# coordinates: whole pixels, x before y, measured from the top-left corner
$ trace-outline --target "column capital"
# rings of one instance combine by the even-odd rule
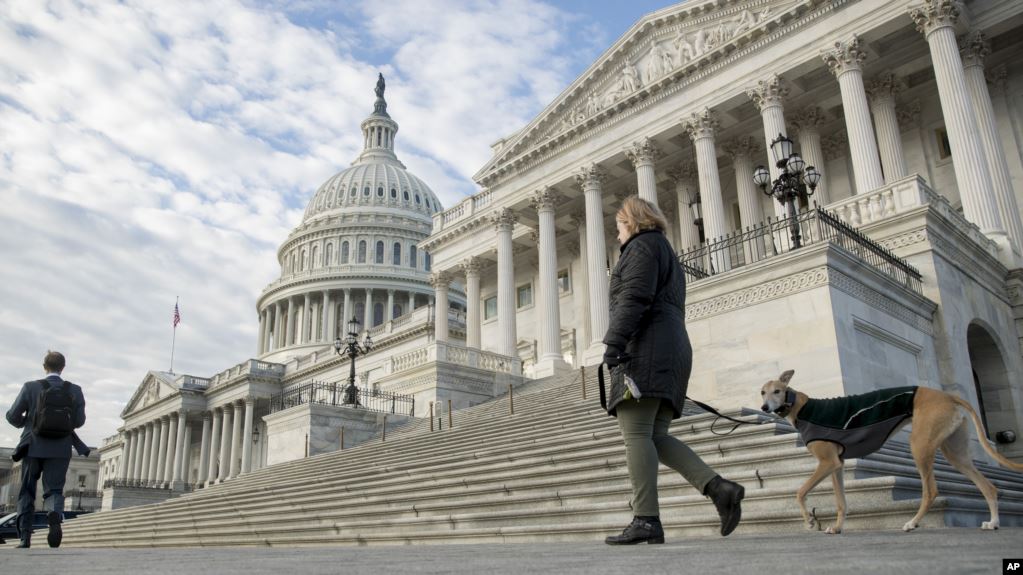
[[[1007,78],[1008,74],[1006,65],[1002,64],[995,68],[989,70],[987,77],[988,82],[991,84],[992,94],[1006,95],[1007,91]]]
[[[847,149],[848,143],[848,133],[844,130],[842,130],[828,137],[822,138],[821,144],[823,153],[826,158],[834,158],[839,157]]]
[[[857,35],[853,35],[850,41],[837,41],[832,49],[824,51],[821,56],[831,72],[837,77],[849,71],[862,71],[862,65],[867,56]]]
[[[895,97],[902,92],[903,86],[901,80],[891,73],[887,73],[874,78],[865,88],[868,97],[873,104],[888,102],[894,102]]]
[[[642,140],[634,143],[625,150],[626,155],[635,168],[642,165],[651,164],[659,158],[663,156],[662,152],[651,138],[647,137]]]
[[[204,411],[203,413],[202,411],[203,421],[205,422],[209,421],[212,419],[212,415],[213,415],[211,411]]]
[[[607,172],[599,164],[593,163],[579,169],[574,176],[577,183],[585,191],[587,187],[594,186],[598,186],[607,180]]]
[[[480,274],[482,265],[479,257],[475,256],[470,256],[461,261],[461,265],[467,278],[472,277],[478,278]]]
[[[682,161],[679,165],[668,169],[667,174],[676,185],[683,184],[692,184],[697,180],[698,176],[697,168],[693,162],[689,161]]]
[[[497,231],[511,231],[518,218],[510,208],[505,207],[490,215],[490,221],[495,227]]]
[[[909,7],[909,16],[914,22],[918,31],[926,36],[938,29],[946,27],[954,27],[961,17],[964,10],[963,3],[959,0],[924,0],[924,3]]]
[[[539,212],[548,210],[553,212],[560,196],[557,190],[548,186],[535,191],[530,198],[530,203],[531,207]]]
[[[256,400],[257,399],[253,396],[247,396],[240,401],[245,404],[247,408],[253,406]]]
[[[921,104],[919,100],[915,100],[905,105],[897,105],[896,110],[897,116],[897,120],[900,126],[911,127],[919,126],[921,111]]]
[[[732,157],[733,161],[738,158],[751,158],[753,154],[759,151],[760,147],[756,140],[750,136],[740,136],[729,141],[723,144],[722,149]]]
[[[958,43],[964,68],[975,66],[983,66],[984,60],[991,52],[990,43],[981,31],[975,30],[958,38]]]
[[[693,142],[705,138],[709,138],[713,139],[715,131],[719,128],[720,124],[716,117],[715,113],[709,108],[705,108],[702,112],[693,113],[688,121],[686,121],[685,128]]]
[[[789,89],[785,84],[785,80],[775,73],[770,79],[758,81],[756,86],[747,89],[746,93],[758,111],[762,112],[766,108],[774,106],[781,106],[785,97],[789,94]]]
[[[797,131],[806,134],[819,133],[819,128],[827,119],[825,112],[820,107],[814,106],[809,106],[798,111],[792,115],[790,121]]]
[[[429,280],[430,285],[436,290],[447,290],[450,283],[450,276],[445,272],[435,272],[430,275]]]

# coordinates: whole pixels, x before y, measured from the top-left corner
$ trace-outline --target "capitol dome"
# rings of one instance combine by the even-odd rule
[[[352,165],[326,180],[311,197],[301,222],[277,250],[281,276],[265,288],[257,304],[260,320],[259,357],[278,362],[330,344],[354,315],[362,324],[361,329],[371,329],[433,302],[433,289],[429,282],[431,268],[430,255],[417,247],[432,231],[433,214],[443,211],[442,205],[426,183],[408,171],[393,151],[398,125],[387,113],[382,74],[378,79],[373,113],[361,123],[365,146]],[[453,289],[451,296],[453,307],[464,307],[464,297]]]

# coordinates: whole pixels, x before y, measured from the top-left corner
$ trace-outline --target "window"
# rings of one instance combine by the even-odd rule
[[[315,267],[317,262],[318,252],[318,246],[313,246],[311,253],[311,258],[309,267],[311,269]]]
[[[403,191],[403,196],[405,201],[409,201],[410,200],[410,196],[408,191],[406,190]]]
[[[332,243],[328,243],[325,250],[325,258],[324,265],[329,266],[332,261],[333,251],[333,247]]]
[[[403,309],[401,304],[394,304],[392,311],[392,317],[394,318],[401,317],[403,314]]]
[[[415,202],[417,205],[421,204],[421,197],[418,193],[416,194],[415,195]]]
[[[354,186],[353,186],[350,193],[350,196],[354,198],[357,194],[357,188]]]
[[[430,209],[430,202],[428,197],[426,198],[425,199],[425,204],[428,209]]]
[[[524,284],[526,285],[519,286],[516,291],[517,304],[517,308],[522,308],[532,304],[532,284]]]
[[[380,264],[384,263],[385,248],[383,240],[376,243],[375,256],[375,263]]]
[[[415,268],[417,267],[417,246],[413,244],[410,248],[410,258],[409,263],[410,267]]]
[[[367,244],[365,240],[361,240],[358,245],[357,259],[357,263],[366,263],[367,251]]]
[[[570,293],[571,289],[571,283],[569,271],[567,268],[558,272],[557,279],[558,288],[559,294],[563,294]]]
[[[292,253],[291,257],[291,261],[290,270],[292,274],[296,271],[297,259],[296,255]]]
[[[393,245],[392,264],[396,266],[401,265],[401,245],[399,242],[395,242]]]
[[[390,193],[390,197],[393,199],[397,199],[397,191],[395,188],[391,188]]]
[[[939,159],[943,160],[951,156],[951,148],[948,136],[947,129],[943,127],[935,129],[935,133],[937,148],[939,155]]]
[[[384,188],[382,187],[378,187],[377,190],[377,196],[381,198],[384,197]]]
[[[384,304],[379,302],[375,304],[374,303],[373,322],[374,326],[382,324],[384,321]]]
[[[368,185],[364,187],[363,194],[364,197],[369,197],[371,192],[370,188]]]
[[[300,270],[305,270],[306,268],[307,256],[307,252],[303,249],[301,253],[300,261],[299,262]]]
[[[431,257],[429,253],[425,252],[424,253],[424,267],[425,271],[431,271]]]
[[[340,261],[341,264],[349,264],[349,241],[344,241],[341,246]]]
[[[486,320],[491,319],[497,316],[497,296],[492,296],[484,299],[484,319]]]
[[[358,318],[359,322],[362,323],[365,318],[365,302],[357,302],[354,306],[354,317]],[[369,326],[362,326],[364,330]]]

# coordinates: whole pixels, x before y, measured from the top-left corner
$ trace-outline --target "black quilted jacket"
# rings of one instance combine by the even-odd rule
[[[625,372],[635,381],[643,396],[662,398],[671,402],[677,419],[681,415],[692,364],[692,349],[684,324],[685,278],[675,253],[663,233],[651,230],[639,232],[622,245],[620,260],[612,272],[610,282],[610,317],[609,328],[603,340],[611,349],[623,350],[631,358],[625,365]],[[615,415],[617,405],[624,400],[625,386],[615,381],[608,392],[608,413]]]

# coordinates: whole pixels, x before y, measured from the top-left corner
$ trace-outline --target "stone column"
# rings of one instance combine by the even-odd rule
[[[252,468],[252,437],[253,427],[255,398],[250,396],[245,398],[244,403],[245,408],[244,427],[241,437],[242,444],[241,473],[245,474],[251,472]]]
[[[184,441],[182,452],[182,470],[184,478],[183,479],[184,483],[189,484],[198,483],[200,479],[196,478],[193,482],[191,476],[191,472],[189,468],[192,431],[192,427],[188,425],[185,426]]]
[[[675,186],[680,243],[677,250],[680,254],[700,246],[699,228],[696,224],[692,210],[691,205],[698,197],[699,192],[695,182],[698,177],[698,173],[694,164],[688,161],[683,161],[679,167],[668,169],[668,174]]]
[[[961,53],[964,65],[964,75],[976,116],[980,140],[991,176],[994,195],[1000,218],[1013,246],[1017,252],[1023,247],[1023,228],[1008,166],[1007,159],[999,134],[991,96],[987,84],[984,71],[984,59],[990,52],[990,46],[981,32],[974,32],[960,40]]]
[[[719,125],[711,109],[706,109],[702,112],[693,114],[686,127],[696,151],[705,234],[706,239],[709,244],[719,239],[730,231],[726,222],[718,166],[716,157],[715,132]],[[730,263],[723,252],[713,252],[712,262],[715,273],[730,270]]]
[[[819,128],[825,120],[824,112],[818,107],[812,106],[802,110],[796,114],[792,121],[797,130],[799,145],[799,150],[808,166],[814,166],[822,175],[821,179],[814,194],[814,198],[819,205],[824,206],[831,202],[826,183],[828,176],[825,163],[822,140]]]
[[[466,301],[467,305],[466,322],[466,344],[468,348],[477,350],[481,349],[481,323],[480,280],[480,266],[479,259],[474,256],[468,258],[461,263],[466,275]]]
[[[223,409],[214,409],[212,413],[212,433],[210,446],[208,472],[207,479],[207,486],[216,482],[219,476],[219,471],[220,453],[222,445],[221,431],[222,431]]]
[[[333,309],[329,290],[322,291],[322,302],[323,300],[322,311],[321,328],[318,334],[320,341],[329,342],[333,342],[334,338],[332,333],[333,329]]]
[[[908,175],[901,142],[901,132],[899,127],[895,100],[896,96],[901,90],[901,85],[893,74],[885,74],[871,82],[867,90],[873,115],[884,178],[887,184],[900,180]]]
[[[754,138],[747,136],[741,136],[724,145],[724,150],[732,157],[740,212],[740,230],[762,223],[764,219],[761,199],[763,195],[752,180],[754,168],[753,163],[753,155],[759,151],[759,147]]]
[[[176,453],[177,434],[179,426],[179,417],[176,413],[168,416],[169,425],[166,443],[166,454],[163,473],[161,475],[160,480],[165,485],[170,485],[173,475],[173,471]]]
[[[539,270],[540,298],[542,303],[540,321],[540,353],[535,369],[537,378],[552,375],[561,368],[567,368],[561,349],[560,299],[557,282],[558,269],[555,218],[555,210],[558,199],[558,192],[549,186],[534,193],[531,199],[531,206],[537,210],[539,222]],[[653,168],[650,164],[651,180]]]
[[[228,478],[231,465],[232,431],[231,427],[234,410],[233,404],[225,404],[222,408],[223,413],[222,422],[220,453],[218,468],[218,482],[222,482]]]
[[[230,451],[230,465],[228,478],[234,478],[239,475],[241,468],[240,454],[239,447],[245,444],[244,437],[242,437],[243,414],[240,412],[244,404],[240,405],[236,403],[232,404],[234,409],[233,416]]]
[[[209,459],[211,440],[211,413],[207,411],[202,414],[203,422],[200,449],[198,476],[195,481],[197,484],[202,482],[208,478],[209,468]]]
[[[782,78],[776,74],[768,80],[759,80],[756,87],[747,90],[747,95],[761,114],[765,138],[765,148],[769,159],[768,166],[772,180],[778,179],[782,171],[776,166],[771,153],[771,143],[781,136],[787,136],[783,102],[789,91]],[[783,206],[775,203],[775,216],[781,218],[787,217]],[[713,236],[707,230],[707,213],[706,200],[704,200],[705,237],[710,241]],[[705,195],[701,181],[701,194]]]
[[[266,312],[264,310],[259,312],[259,321],[257,351],[256,357],[264,354],[266,322]]]
[[[606,334],[609,323],[609,284],[604,257],[607,247],[604,231],[604,222],[602,186],[607,177],[605,170],[595,163],[581,169],[575,176],[576,181],[580,186],[584,194],[586,223],[585,230],[586,267],[588,278],[587,290],[589,295],[590,341],[583,360],[585,364],[594,365],[601,362],[605,347],[602,340]]]
[[[283,316],[282,305],[280,301],[274,302],[274,313],[273,340],[273,350],[277,350],[283,347],[284,335],[285,330],[283,324]]]
[[[849,42],[836,42],[834,48],[822,54],[822,58],[839,81],[845,120],[856,183],[856,194],[863,194],[884,186],[884,181],[878,156],[878,152],[862,77],[862,63],[866,58],[866,53],[861,49],[858,37],[854,35]]]
[[[434,336],[436,342],[443,343],[448,341],[449,329],[448,321],[449,299],[449,278],[445,272],[436,272],[430,275],[430,282],[435,291],[436,298],[435,313],[435,332]]]
[[[156,458],[153,463],[153,473],[152,480],[155,485],[159,485],[164,482],[168,443],[169,421],[169,417],[163,416],[160,420],[160,425],[156,452],[154,454]]]
[[[370,288],[365,289],[366,296],[364,312],[364,329],[368,331],[372,326],[373,315],[372,302],[372,293],[374,291]]]
[[[511,209],[505,208],[491,216],[491,220],[495,227],[498,259],[498,326],[499,330],[498,353],[513,357],[517,356],[517,343],[515,289],[512,234],[516,219]]]
[[[122,480],[129,480],[133,479],[135,464],[137,459],[138,447],[138,437],[136,431],[132,429],[127,431],[127,435],[129,440],[129,448],[125,471]]]
[[[130,480],[137,481],[141,480],[142,471],[143,455],[145,448],[145,431],[144,427],[138,427],[134,429],[135,443],[134,453],[132,457],[132,467],[130,476]]]
[[[413,292],[409,292],[409,298],[408,311],[411,313],[415,308],[415,293]]]
[[[384,319],[385,322],[388,322],[394,319],[394,298],[396,290],[392,289],[388,289],[387,292],[388,293],[387,306],[385,310]]]
[[[122,481],[126,478],[126,474],[131,450],[131,439],[130,432],[126,431],[121,432],[122,439],[122,450],[121,455],[118,461],[118,465],[115,473],[115,478]]]
[[[178,414],[178,418],[176,433],[176,443],[172,477],[171,480],[171,488],[177,490],[182,488],[183,478],[183,470],[187,462],[184,458],[186,446],[185,439],[186,429],[188,426],[187,413],[183,411]]]
[[[636,142],[624,152],[636,169],[638,193],[639,197],[650,202],[656,206],[658,205],[655,169],[655,161],[663,155],[651,138],[646,138],[640,142]]]
[[[309,342],[313,322],[312,301],[308,294],[303,295],[303,306],[300,327],[301,331],[300,335],[297,339],[297,343],[304,344]]]
[[[917,27],[925,36],[929,46],[943,114],[950,143],[955,174],[965,216],[991,238],[1003,245],[1008,239],[993,196],[991,177],[976,127],[977,118],[966,82],[954,28],[962,9],[962,3],[957,0],[925,0],[922,4],[911,8],[909,12]]]
[[[347,326],[347,322],[352,318],[353,314],[352,310],[354,306],[350,289],[348,288],[343,289],[344,297],[343,312],[341,320],[341,326],[342,332],[346,334]]]
[[[294,341],[294,327],[295,323],[294,312],[294,305],[293,298],[289,297],[287,299],[287,313],[284,345],[282,347],[290,346]]]
[[[139,431],[140,435],[139,454],[136,461],[136,467],[134,473],[134,479],[140,482],[144,482],[148,474],[149,454],[149,445],[151,442],[151,432],[148,424],[143,424]]]

